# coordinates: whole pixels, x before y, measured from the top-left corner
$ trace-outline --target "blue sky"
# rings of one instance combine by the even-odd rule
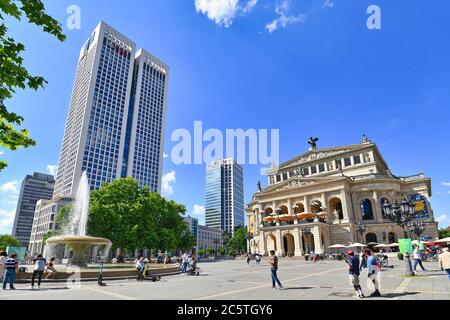
[[[45,2],[49,13],[61,22],[68,37],[66,42],[61,43],[32,26],[14,22],[10,23],[10,34],[26,45],[25,64],[33,73],[45,76],[49,83],[44,90],[19,92],[8,104],[9,108],[26,117],[24,125],[38,142],[38,147],[13,152],[1,150],[1,158],[9,161],[9,167],[0,174],[0,233],[10,233],[21,179],[34,171],[48,172],[48,166],[57,165],[70,95],[80,48],[99,21],[103,20],[170,65],[170,77],[165,151],[169,154],[174,144],[170,139],[171,132],[179,127],[192,130],[194,121],[201,120],[205,128],[280,129],[280,160],[285,161],[307,150],[307,139],[311,136],[320,137],[319,148],[357,143],[362,134],[367,134],[379,147],[395,175],[410,175],[423,172],[432,179],[432,204],[435,215],[445,227],[450,224],[449,119],[450,115],[450,50],[448,16],[450,1],[434,0],[433,5],[421,0],[375,0],[367,1],[325,0],[281,1],[271,0],[197,0],[106,1],[54,0]],[[190,214],[203,220],[205,166],[201,165],[174,165],[168,156],[164,163],[167,196],[186,205]],[[244,183],[246,203],[250,200],[258,179],[265,180],[259,173],[259,165],[246,165]],[[382,15],[382,30],[370,30],[366,27],[367,7],[372,4],[380,5]],[[74,4],[81,8],[81,30],[66,29],[67,7]]]

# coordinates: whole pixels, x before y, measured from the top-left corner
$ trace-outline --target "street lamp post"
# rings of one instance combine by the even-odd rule
[[[303,227],[302,229],[301,227],[302,234],[305,234],[306,235],[310,233],[311,232],[311,228],[309,227]],[[305,245],[305,250],[308,255],[309,253],[309,247],[307,239],[304,239],[307,241]]]
[[[402,228],[404,235],[404,239],[408,238],[407,229],[408,226],[415,216],[415,204],[410,201],[405,197],[399,205],[397,201],[392,205],[386,200],[383,206],[385,212],[388,219],[394,222]],[[404,254],[405,259],[406,271],[406,276],[414,276],[409,251]]]
[[[251,253],[250,242],[254,237],[255,236],[251,233],[247,233],[245,236],[246,241],[247,239],[248,244],[247,249],[248,247],[248,252]]]
[[[356,225],[356,229],[357,231],[360,235],[360,241],[363,242],[363,235],[366,230],[367,229],[365,225],[361,223],[359,223]]]
[[[411,233],[414,233],[419,241],[420,241],[420,237],[423,233],[425,229],[425,223],[423,222],[411,222],[407,225],[410,229]]]

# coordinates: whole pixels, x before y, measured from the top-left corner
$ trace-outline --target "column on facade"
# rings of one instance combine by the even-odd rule
[[[375,218],[376,222],[381,223],[383,222],[383,217],[379,200],[379,194],[377,190],[373,191],[373,196],[375,208],[375,213],[376,217]]]
[[[349,207],[349,197],[348,197],[346,192],[345,189],[342,189],[341,192],[341,201],[343,213],[343,216],[344,220],[349,221],[350,221],[349,216],[349,210],[351,210],[351,203]]]
[[[263,207],[260,203],[258,210],[259,222],[258,226],[261,227],[263,227]]]
[[[306,194],[304,197],[304,203],[305,213],[310,213],[311,211],[309,200],[309,198]]]
[[[314,252],[317,253],[324,253],[322,252],[321,239],[320,232],[320,228],[319,226],[315,226],[312,230],[312,232],[314,239],[314,246],[315,244]]]
[[[275,233],[276,243],[276,247],[278,252],[284,255],[285,254],[284,249],[282,238],[281,230],[279,229],[277,229]]]
[[[273,213],[277,215],[275,216],[278,216],[277,209],[277,204],[274,200],[272,203],[273,207]],[[276,222],[276,226],[280,226],[280,223],[278,219]]]
[[[302,243],[302,232],[300,228],[295,228],[294,232],[293,233],[294,239],[295,251],[294,255],[297,256],[302,256],[304,255]]]

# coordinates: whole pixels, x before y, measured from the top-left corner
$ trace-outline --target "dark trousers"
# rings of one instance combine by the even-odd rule
[[[276,284],[281,287],[282,285],[279,279],[278,280],[277,271],[276,269],[271,269],[272,285],[272,287],[275,287]]]
[[[450,281],[450,269],[445,269],[446,273],[447,271],[448,278]]]
[[[417,271],[416,269],[418,264],[419,266],[420,264],[420,268],[421,266],[422,270],[425,270],[424,265],[423,267],[422,260],[420,259],[414,259],[414,262],[413,267],[414,271]]]
[[[32,275],[31,282],[31,286],[34,287],[35,279],[37,275],[38,278],[38,286],[42,285],[41,284],[41,282],[44,271],[34,270]]]

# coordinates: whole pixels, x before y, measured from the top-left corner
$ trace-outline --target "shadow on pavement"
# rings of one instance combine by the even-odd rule
[[[406,296],[415,295],[420,294],[417,292],[403,292],[401,293],[392,293],[382,294],[382,296],[380,297],[374,297],[366,296],[366,298],[394,298]]]
[[[313,287],[284,287],[283,290],[302,290],[313,289]]]

